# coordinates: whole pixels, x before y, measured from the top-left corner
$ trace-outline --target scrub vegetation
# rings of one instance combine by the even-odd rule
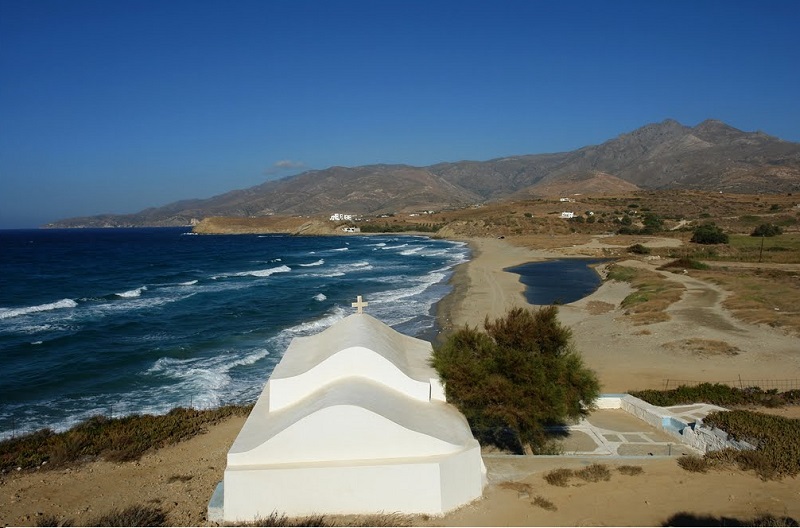
[[[570,330],[559,323],[555,305],[535,311],[513,308],[502,318],[484,323],[485,332],[466,326],[450,335],[443,344],[434,350],[432,364],[445,384],[447,400],[457,406],[466,417],[480,443],[519,453],[547,451],[549,438],[545,427],[584,416],[599,393],[599,383],[596,374],[584,365],[581,357],[573,347]]]
[[[721,429],[736,439],[751,444],[756,449],[746,450],[725,449],[708,453],[704,456],[686,455],[678,459],[678,464],[685,470],[695,472],[706,472],[711,469],[735,467],[744,470],[754,470],[762,479],[777,479],[787,476],[794,476],[800,473],[800,420],[742,409],[710,413],[703,421],[705,425]],[[765,390],[755,387],[742,389],[721,384],[704,383],[694,387],[681,386],[676,389],[665,391],[648,390],[629,393],[657,406],[669,406],[700,402],[704,402],[727,407],[753,405],[771,407],[800,403],[800,390],[793,390],[780,393],[774,390]]]
[[[705,424],[723,430],[736,439],[753,445],[755,449],[740,450],[729,448],[707,453],[702,457],[695,455],[684,455],[678,459],[679,466],[687,471],[704,473],[713,469],[725,469],[736,467],[744,471],[752,470],[764,480],[780,479],[784,477],[792,477],[800,473],[800,420],[771,415],[745,410],[710,413],[704,420]]]
[[[233,416],[244,416],[250,412],[252,405],[222,407],[210,410],[202,410],[179,408],[161,416],[145,415],[133,415],[121,418],[94,417],[62,433],[46,429],[0,442],[0,470],[6,472],[14,469],[53,468],[66,466],[98,458],[118,462],[136,460],[148,451],[180,442],[206,431],[207,427]]]
[[[723,384],[702,383],[695,386],[682,386],[669,390],[652,390],[630,391],[629,394],[657,406],[675,406],[702,402],[726,407],[735,406],[751,405],[769,407],[777,407],[789,404],[800,404],[800,390],[794,390],[781,393],[774,390],[763,390],[757,387],[739,388]]]
[[[608,269],[607,279],[628,282],[635,290],[622,301],[621,305],[633,323],[638,325],[654,323],[669,320],[666,308],[681,298],[684,288],[682,284],[668,280],[656,272],[644,269],[615,265],[610,265]]]

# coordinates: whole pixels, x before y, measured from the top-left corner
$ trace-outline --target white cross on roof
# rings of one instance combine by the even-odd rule
[[[363,312],[363,308],[369,305],[368,304],[367,302],[362,301],[362,297],[363,296],[359,295],[357,297],[357,301],[351,304],[352,307],[357,308],[357,312],[358,314],[362,314]]]

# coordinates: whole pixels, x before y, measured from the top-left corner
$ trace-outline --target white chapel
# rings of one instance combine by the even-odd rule
[[[209,504],[209,521],[245,522],[277,512],[293,516],[316,514],[363,514],[387,512],[441,514],[481,497],[487,477],[479,446],[462,414],[445,400],[444,390],[435,371],[429,364],[432,344],[399,333],[364,312],[360,295],[355,304],[359,311],[314,336],[294,338],[267,383],[227,456],[227,468]]]

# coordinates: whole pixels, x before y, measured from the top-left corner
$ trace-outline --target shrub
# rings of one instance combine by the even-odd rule
[[[697,260],[687,257],[681,257],[673,261],[665,264],[658,268],[663,270],[672,268],[685,269],[695,269],[702,270],[709,269],[709,266]]]
[[[727,244],[729,241],[729,236],[713,223],[706,223],[694,229],[693,235],[690,241],[699,244]]]
[[[116,509],[94,520],[89,522],[89,526],[98,526],[121,527],[128,526],[132,527],[155,526],[166,526],[166,514],[159,508],[137,505],[122,510]]]
[[[545,474],[544,477],[545,480],[548,484],[561,487],[566,487],[574,473],[571,469],[565,468],[560,468],[558,469],[552,470]]]
[[[710,464],[708,460],[700,456],[692,454],[680,456],[677,460],[678,465],[683,469],[692,472],[706,473],[710,467]]]
[[[782,234],[783,230],[780,226],[768,223],[764,224],[761,224],[753,230],[750,236],[757,237],[761,236],[766,237],[771,237]]]
[[[641,244],[635,244],[627,248],[628,252],[636,254],[646,255],[651,253],[651,249]]]
[[[546,426],[583,416],[599,393],[599,383],[594,372],[584,366],[582,359],[572,345],[570,330],[558,323],[556,306],[549,306],[535,312],[519,308],[512,309],[503,317],[491,322],[487,317],[484,324],[485,332],[467,326],[449,336],[443,344],[434,350],[431,362],[445,384],[447,399],[461,410],[480,441],[518,452],[530,447],[534,450],[547,443]]]
[[[757,387],[750,387],[742,389],[723,384],[703,383],[692,387],[683,385],[673,389],[664,391],[654,390],[631,391],[630,394],[656,406],[670,406],[701,402],[723,406],[746,405],[761,405],[773,407],[785,404],[793,404],[800,400],[800,390],[789,391],[782,393],[772,390],[765,391]]]
[[[646,234],[654,233],[662,230],[663,226],[663,219],[658,215],[654,213],[649,212],[644,214],[643,219],[643,223],[645,227]]]
[[[606,481],[610,480],[610,472],[607,466],[595,463],[588,466],[574,473],[576,476],[588,482],[593,482]]]
[[[548,511],[557,511],[557,508],[553,502],[541,496],[537,496],[533,499],[532,504]]]
[[[643,469],[641,466],[625,465],[617,467],[617,471],[622,474],[629,476],[636,476],[643,473]]]
[[[708,415],[703,421],[708,425],[718,427],[739,440],[743,440],[755,446],[756,450],[744,450],[735,453],[736,461],[742,470],[753,470],[764,479],[771,479],[787,475],[792,476],[800,474],[800,419],[793,419],[744,410],[734,410],[729,412],[715,412]]]
[[[36,522],[36,526],[41,527],[70,527],[74,525],[74,521],[68,518],[63,520],[54,515],[49,514],[45,514],[37,517]]]
[[[247,414],[253,406],[227,406],[211,410],[175,409],[165,416],[137,415],[111,419],[100,416],[88,419],[67,431],[57,434],[49,430],[43,430],[16,438],[0,441],[0,470],[7,470],[18,467],[25,469],[42,466],[42,462],[48,462],[47,468],[53,468],[87,459],[102,457],[112,461],[125,461],[137,459],[148,450],[179,442],[204,431],[206,426],[231,416]]]

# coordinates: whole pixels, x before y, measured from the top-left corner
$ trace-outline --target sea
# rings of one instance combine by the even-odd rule
[[[369,235],[302,237],[275,235],[195,235],[187,228],[132,228],[128,229],[0,230],[0,440],[44,428],[61,431],[95,415],[118,417],[133,414],[163,414],[176,407],[211,408],[228,404],[254,402],[293,337],[315,334],[355,311],[351,305],[359,294],[368,304],[364,311],[405,334],[429,339],[436,334],[435,306],[451,289],[448,283],[455,266],[470,259],[466,244],[419,236]]]

